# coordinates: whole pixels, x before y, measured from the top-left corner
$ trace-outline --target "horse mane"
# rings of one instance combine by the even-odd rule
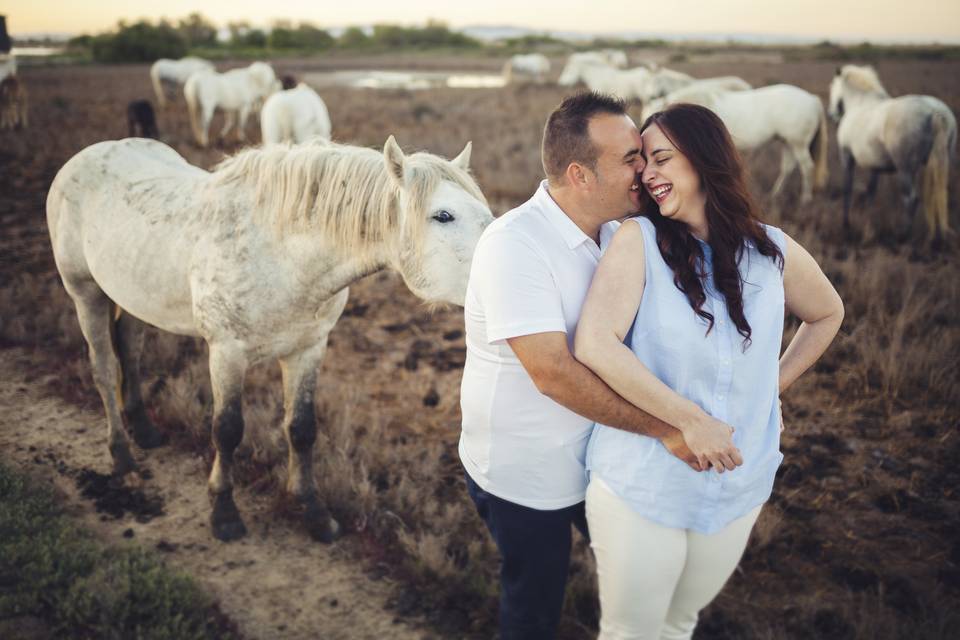
[[[875,70],[872,66],[866,66],[846,65],[841,68],[841,75],[845,82],[852,88],[860,92],[865,93],[877,94],[883,97],[889,97],[889,95],[883,86]]]
[[[316,233],[345,253],[360,254],[383,242],[394,240],[413,244],[412,248],[419,250],[425,224],[428,200],[442,180],[453,182],[482,202],[487,203],[478,186],[466,171],[435,155],[421,152],[405,156],[406,201],[408,214],[401,221],[399,213],[399,189],[388,174],[383,153],[374,150],[315,139],[299,145],[281,144],[243,150],[220,163],[214,170],[214,185],[242,182],[253,188],[257,205],[253,218],[260,224],[270,228],[279,235],[308,232]]]

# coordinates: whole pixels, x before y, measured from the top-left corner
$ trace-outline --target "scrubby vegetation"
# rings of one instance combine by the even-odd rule
[[[208,597],[186,575],[169,569],[154,555],[134,547],[118,550],[105,548],[76,526],[62,511],[54,495],[38,488],[26,477],[0,462],[0,637],[22,637],[24,627],[40,627],[48,635],[36,637],[165,640],[227,639],[239,637]]]

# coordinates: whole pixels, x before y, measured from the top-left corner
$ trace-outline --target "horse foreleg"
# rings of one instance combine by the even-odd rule
[[[235,345],[210,344],[210,365],[211,381],[214,399],[214,410],[212,436],[216,451],[216,455],[209,479],[208,486],[212,506],[211,525],[213,535],[218,539],[224,541],[234,540],[246,534],[246,529],[233,498],[233,454],[242,439],[244,427],[241,398],[243,381],[248,359],[242,349]]]
[[[841,163],[844,172],[843,181],[843,223],[845,231],[849,232],[850,228],[849,221],[849,212],[851,204],[855,164],[854,158],[850,152],[846,150],[841,150]]]
[[[143,403],[140,386],[139,367],[145,324],[126,312],[122,312],[116,324],[115,343],[121,366],[122,386],[123,414],[132,432],[135,443],[143,449],[155,448],[165,443],[165,437],[150,420],[147,415]]]
[[[246,140],[245,129],[249,114],[251,109],[249,105],[244,105],[239,111],[238,136],[238,140]]]
[[[795,160],[793,151],[788,145],[782,148],[780,172],[772,188],[771,197],[775,199],[779,196],[788,176],[795,165]]]
[[[224,112],[225,114],[225,121],[224,126],[220,133],[220,138],[224,139],[229,131],[233,128],[236,118],[236,112],[232,110],[228,110]]]
[[[880,173],[878,170],[871,170],[866,190],[864,194],[865,201],[869,203],[873,201],[877,190]]]
[[[64,284],[75,304],[81,330],[88,345],[94,382],[102,399],[107,419],[108,447],[112,458],[113,472],[117,475],[124,475],[136,469],[136,463],[131,453],[128,438],[123,427],[120,396],[121,370],[113,348],[113,318],[115,305],[92,280],[77,283],[65,278]]]
[[[209,130],[215,109],[215,104],[205,102],[202,103],[201,120],[200,142],[201,146],[206,147],[209,145]]]
[[[332,542],[339,534],[339,525],[330,515],[328,510],[318,497],[313,471],[313,447],[316,440],[317,430],[314,399],[317,382],[317,373],[326,349],[326,337],[320,344],[300,353],[280,360],[284,393],[284,429],[288,444],[289,456],[287,489],[291,495],[304,510],[303,516],[306,527],[312,538],[327,543]]]

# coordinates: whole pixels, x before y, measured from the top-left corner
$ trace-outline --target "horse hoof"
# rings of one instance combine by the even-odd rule
[[[329,515],[326,509],[316,507],[314,508],[308,508],[304,515],[304,522],[308,532],[312,539],[327,544],[334,542],[340,535],[341,531],[339,523]]]
[[[231,522],[216,522],[212,517],[211,522],[212,535],[217,539],[223,542],[228,542],[239,539],[245,536],[247,531],[243,521],[239,519]]]
[[[121,477],[136,471],[138,465],[127,447],[111,450],[111,455],[113,463],[113,467],[112,472],[114,476]]]
[[[218,494],[211,494],[213,505],[210,521],[212,533],[216,539],[226,542],[238,539],[246,535],[247,531],[230,493],[225,492]]]
[[[138,447],[145,449],[150,449],[165,445],[168,441],[166,435],[150,422],[143,422],[135,425],[133,429],[133,438]]]

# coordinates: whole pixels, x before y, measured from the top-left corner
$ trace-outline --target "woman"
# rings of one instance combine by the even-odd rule
[[[746,185],[741,162],[727,130],[717,116],[703,107],[680,103],[650,117],[641,128],[646,165],[640,179],[648,197],[642,216],[625,221],[607,246],[588,293],[576,334],[576,356],[624,398],[678,428],[703,469],[700,474],[669,453],[658,440],[598,425],[593,434],[586,459],[590,475],[586,511],[598,568],[601,609],[601,638],[691,638],[699,613],[718,593],[738,563],[763,503],[769,498],[779,462],[779,395],[819,358],[837,333],[843,317],[843,303],[812,257],[781,230],[761,224]],[[803,323],[780,359],[784,306]]]

